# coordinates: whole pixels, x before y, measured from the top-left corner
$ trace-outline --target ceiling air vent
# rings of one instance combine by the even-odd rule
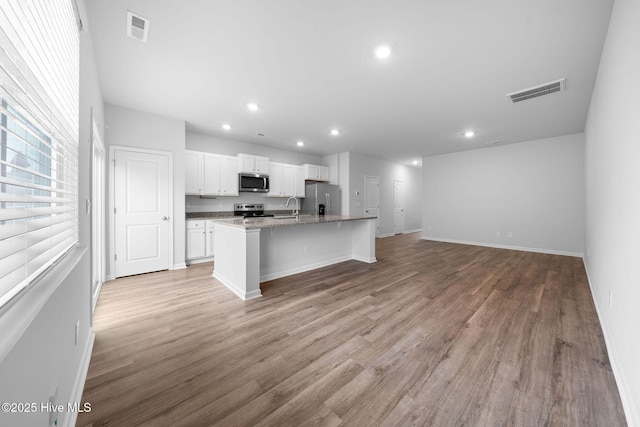
[[[520,91],[508,94],[507,95],[513,103],[519,102],[538,97],[565,90],[565,78],[551,82],[538,86],[530,88]]]
[[[149,20],[141,16],[135,14],[127,10],[127,34],[128,36],[141,41],[146,42],[147,40],[149,28]]]

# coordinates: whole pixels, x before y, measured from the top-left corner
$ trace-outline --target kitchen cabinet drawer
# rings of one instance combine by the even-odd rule
[[[207,226],[207,221],[205,220],[188,220],[187,219],[186,224],[187,229],[203,229]]]

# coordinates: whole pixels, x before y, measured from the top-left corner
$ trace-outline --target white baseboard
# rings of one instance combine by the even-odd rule
[[[421,240],[426,240],[450,243],[471,245],[478,246],[522,251],[567,256],[583,258],[583,253],[553,250],[551,249],[535,248],[516,246],[479,242],[467,241],[452,239],[445,239],[436,237],[422,236]]]
[[[407,234],[419,232],[422,232],[423,229],[421,228],[417,228],[419,229],[413,229],[404,231],[403,234]]]
[[[214,271],[211,275],[215,278],[240,298],[244,301],[251,300],[262,296],[260,288],[259,290],[249,292],[245,292],[236,287],[232,282]]]
[[[260,279],[261,282],[269,281],[288,276],[308,271],[343,262],[356,258],[349,256],[344,256],[342,257],[325,260],[312,264],[281,271],[271,273],[267,274],[261,274]],[[368,261],[362,261],[365,262],[370,262]]]
[[[356,256],[354,256],[353,259],[361,262],[368,263],[375,263],[377,262],[377,258],[376,257],[368,258]]]
[[[173,269],[174,270],[180,269],[184,269],[188,267],[187,266],[186,263],[180,263],[178,264],[174,264]]]
[[[69,400],[70,404],[76,402],[81,403],[82,396],[90,363],[92,351],[95,339],[95,334],[92,329],[84,349],[83,353],[73,386]],[[75,412],[67,412],[66,417],[62,425],[70,427],[75,426],[78,414],[79,413]]]
[[[385,238],[394,236],[396,234],[390,233],[384,233],[386,234],[381,234],[375,237],[378,238]]]
[[[97,306],[97,301],[98,301],[102,286],[103,286],[104,282],[100,282],[97,289],[92,296],[92,310],[95,310],[96,304]]]
[[[214,258],[212,257],[208,257],[206,258],[201,258],[189,260],[188,259],[186,265],[191,265],[196,264],[209,262],[214,261]]]
[[[626,377],[621,366],[618,362],[615,356],[617,352],[613,340],[611,339],[605,324],[603,321],[602,311],[595,293],[590,276],[587,260],[583,256],[583,261],[592,298],[595,306],[599,321],[603,334],[610,363],[618,389],[628,426],[640,426],[640,418],[636,407],[635,407],[628,391],[629,387],[626,383]]]

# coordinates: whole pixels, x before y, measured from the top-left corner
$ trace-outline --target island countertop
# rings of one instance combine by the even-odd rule
[[[262,296],[260,283],[350,260],[371,263],[376,262],[375,251],[376,216],[302,215],[297,217],[289,215],[272,217],[225,219],[208,219],[214,226],[214,246],[215,258],[213,276],[244,301]]]
[[[374,216],[355,216],[333,215],[318,216],[314,215],[300,215],[297,219],[291,215],[285,216],[266,217],[252,218],[209,219],[215,224],[225,225],[236,228],[247,229],[257,229],[278,227],[298,225],[321,224],[335,222],[363,220],[377,218]]]

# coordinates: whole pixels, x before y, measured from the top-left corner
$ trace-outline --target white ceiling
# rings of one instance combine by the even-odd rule
[[[479,148],[494,140],[507,144],[583,131],[613,0],[315,0],[85,0],[104,99],[107,103],[187,121],[187,130],[319,155],[352,151],[406,164],[422,156]],[[512,105],[505,94],[566,77],[567,91]],[[126,36],[127,9],[150,20],[147,44]],[[373,48],[382,42],[392,46],[392,56],[384,63],[373,56]],[[246,109],[247,102],[257,102],[261,109],[253,114]],[[478,134],[471,140],[461,135],[470,128]],[[338,138],[328,135],[333,126],[343,132]],[[232,131],[221,130],[221,123],[231,123]],[[296,147],[297,140],[304,140],[304,148]]]

